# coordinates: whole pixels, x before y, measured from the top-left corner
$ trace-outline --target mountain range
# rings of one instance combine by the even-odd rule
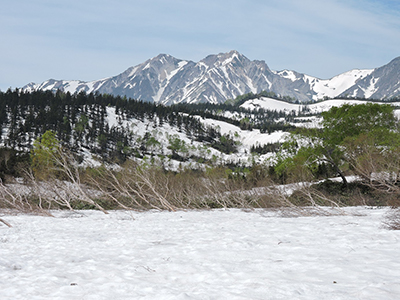
[[[72,93],[84,92],[103,93],[124,96],[145,101],[168,105],[179,103],[223,103],[227,100],[250,92],[257,93],[265,90],[273,92],[280,96],[288,96],[303,102],[308,102],[326,98],[345,96],[372,99],[388,99],[400,96],[400,56],[386,65],[375,69],[353,70],[340,74],[330,79],[325,80],[290,70],[275,71],[270,69],[264,61],[252,60],[234,50],[227,53],[222,53],[215,55],[210,55],[198,62],[177,59],[167,54],[161,54],[127,70],[116,76],[88,82],[76,80],[57,80],[51,79],[39,84],[30,83],[21,88],[27,91],[42,90],[60,90]]]

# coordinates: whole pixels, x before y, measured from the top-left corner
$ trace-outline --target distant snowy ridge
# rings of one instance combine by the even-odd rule
[[[400,58],[395,59],[387,65],[376,69],[360,70],[352,70],[336,76],[330,79],[322,79],[288,70],[278,71],[270,70],[265,61],[250,60],[235,50],[222,54],[210,55],[198,62],[177,59],[167,54],[161,54],[134,67],[129,68],[119,75],[99,80],[87,82],[76,80],[57,80],[51,79],[39,84],[31,83],[26,85],[22,88],[27,91],[42,90],[60,90],[72,93],[78,93],[82,91],[89,93],[94,92],[125,96],[131,98],[168,105],[179,103],[223,103],[227,100],[251,92],[255,93],[266,90],[282,96],[289,96],[295,98],[301,102],[344,96],[377,99],[391,98],[400,95]]]
[[[369,74],[358,81],[352,87],[345,91],[348,96],[355,97],[360,97],[378,99],[387,99],[398,96],[400,95],[400,57],[393,60],[388,64],[379,68],[375,69]]]

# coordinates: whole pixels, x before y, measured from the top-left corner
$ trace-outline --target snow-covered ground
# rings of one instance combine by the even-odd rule
[[[238,139],[245,148],[245,149],[249,150],[250,147],[257,144],[262,145],[270,143],[275,143],[283,140],[284,136],[288,134],[287,132],[277,131],[270,133],[272,134],[264,133],[260,133],[260,129],[248,130],[243,130],[236,126],[226,122],[217,120],[204,118],[205,119],[199,118],[203,124],[213,127],[218,128],[223,135],[238,135]]]
[[[387,209],[345,208],[345,215],[289,218],[276,211],[261,210],[245,211],[236,209],[228,210],[157,212],[152,211],[140,213],[123,211],[112,211],[108,215],[95,211],[83,211],[76,213],[65,211],[54,212],[54,218],[21,214],[15,216],[0,211],[0,216],[14,227],[8,228],[0,222],[0,300],[27,299],[227,299],[400,299],[400,232],[382,228],[382,221]]]

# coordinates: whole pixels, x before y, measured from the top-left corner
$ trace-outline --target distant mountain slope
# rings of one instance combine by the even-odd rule
[[[186,103],[223,103],[227,100],[251,92],[256,93],[264,90],[271,91],[282,96],[290,96],[302,102],[321,99],[325,97],[331,98],[341,95],[370,98],[389,98],[400,94],[400,69],[399,62],[400,58],[383,67],[373,70],[353,70],[339,75],[327,80],[321,79],[289,70],[277,71],[270,70],[266,62],[256,60],[252,61],[235,50],[228,53],[222,53],[215,55],[210,55],[197,63],[178,59],[166,54],[161,54],[143,63],[131,68],[116,76],[90,82],[59,80],[51,79],[40,84],[30,83],[22,88],[27,91],[42,90],[60,90],[72,93],[83,91],[88,93],[93,92],[124,96],[145,101],[165,104]]]
[[[353,97],[369,98],[378,99],[388,99],[400,96],[400,57],[396,58],[386,65],[375,69],[375,70],[363,78],[358,81],[351,87],[342,93],[342,95],[347,95]]]

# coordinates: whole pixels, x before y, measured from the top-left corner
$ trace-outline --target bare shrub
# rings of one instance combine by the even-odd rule
[[[132,161],[127,161],[120,170],[115,170],[104,168],[104,167],[91,170],[87,180],[93,187],[98,189],[106,196],[123,208],[136,209],[140,210],[147,209],[172,210],[194,208],[216,208],[239,207],[248,207],[252,205],[241,194],[232,192],[240,189],[241,184],[223,177],[221,174],[196,172],[191,170],[185,170],[177,174],[167,171],[155,166],[140,165]]]
[[[386,215],[384,220],[383,222],[383,226],[388,229],[393,230],[400,230],[400,209],[398,208],[392,208]]]
[[[168,191],[168,177],[153,168],[143,168],[131,161],[127,161],[121,170],[114,170],[103,167],[91,170],[88,175],[88,181],[91,185],[101,191],[104,196],[109,198],[122,208],[129,209],[161,209],[176,210],[175,205],[171,204],[166,198]]]
[[[335,200],[324,195],[306,183],[295,183],[285,186],[276,186],[270,178],[262,177],[263,187],[249,188],[249,184],[244,180],[233,177],[223,168],[210,168],[205,172],[189,170],[183,170],[179,173],[168,172],[156,166],[142,165],[132,161],[128,161],[119,169],[101,167],[88,171],[85,180],[92,188],[101,191],[102,195],[122,208],[139,210],[152,209],[165,210],[194,209],[231,208],[278,208],[284,210],[291,209],[291,214],[302,215],[329,214],[333,207],[339,210],[340,206]],[[304,201],[300,203],[294,201],[291,190],[295,190],[302,195]]]
[[[77,164],[72,155],[65,151],[61,147],[54,151],[49,151],[48,155],[52,162],[47,171],[45,180],[38,180],[31,168],[25,167],[21,172],[24,176],[24,184],[18,183],[5,185],[1,181],[0,186],[0,207],[7,208],[12,208],[22,212],[37,212],[49,214],[48,209],[66,208],[74,211],[74,206],[81,205],[78,203],[83,203],[107,213],[107,211],[94,199],[100,195],[98,192],[92,190],[81,182],[81,177],[80,169]]]
[[[361,135],[358,139],[347,141],[347,153],[350,165],[355,174],[363,180],[363,183],[373,189],[386,194],[400,195],[400,149],[395,146],[376,146],[375,141],[373,138],[367,135]]]
[[[290,215],[308,215],[317,213],[322,214],[322,206],[340,207],[335,201],[304,184],[294,183],[289,187],[277,186],[264,174],[258,169],[249,180],[245,180],[240,176],[234,176],[223,167],[211,168],[204,171],[183,170],[179,173],[169,172],[157,166],[137,163],[129,159],[119,168],[103,167],[82,170],[71,155],[60,147],[46,154],[52,160],[51,169],[46,170],[46,180],[38,180],[33,172],[29,168],[25,172],[25,193],[21,189],[12,191],[10,186],[0,185],[0,201],[5,205],[22,211],[31,210],[45,210],[59,208],[66,208],[72,210],[79,208],[95,208],[107,213],[106,207],[139,210],[153,209],[174,211],[180,209],[244,208],[278,208],[282,210],[290,211]],[[302,196],[303,202],[296,202],[287,188],[297,190]],[[251,186],[260,186],[255,189]]]
[[[6,185],[2,182],[0,182],[0,208],[5,209],[13,209],[17,211],[29,213],[41,211],[41,207],[35,203],[31,201],[32,197],[30,195],[30,189],[25,186],[23,190],[20,185]]]

